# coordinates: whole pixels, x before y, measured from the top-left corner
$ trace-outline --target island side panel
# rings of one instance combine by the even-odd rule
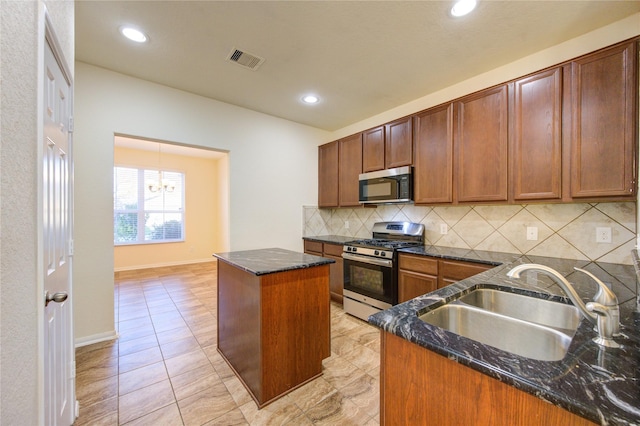
[[[239,269],[222,260],[218,260],[218,340],[217,344],[218,350],[233,368],[238,376],[256,400],[262,400],[260,353],[260,277]]]
[[[380,425],[384,426],[428,424],[441,425],[448,424],[500,426],[504,425],[521,426],[530,425],[591,426],[596,425],[588,420],[538,398],[390,333],[381,330]]]
[[[262,338],[264,398],[265,402],[297,387],[322,373],[322,360],[330,354],[329,264],[262,276]]]

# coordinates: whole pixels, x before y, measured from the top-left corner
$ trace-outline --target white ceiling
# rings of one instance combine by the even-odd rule
[[[355,123],[476,75],[621,19],[640,11],[640,1],[500,1],[482,0],[471,15],[459,20],[447,15],[453,1],[96,1],[78,0],[76,4],[76,60],[250,109],[330,131]],[[226,60],[233,47],[267,59],[256,72]],[[135,24],[149,35],[150,43],[137,45],[121,37],[117,29],[124,24]],[[312,106],[301,104],[300,98],[309,91],[318,94],[322,102]]]

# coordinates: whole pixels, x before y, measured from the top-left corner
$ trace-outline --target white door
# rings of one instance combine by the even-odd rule
[[[72,107],[70,81],[62,69],[47,40],[45,44],[44,77],[44,99],[42,148],[43,152],[42,213],[43,233],[42,237],[44,286],[45,294],[41,305],[44,310],[44,418],[45,425],[71,425],[75,418],[75,360],[73,338],[71,294],[71,252],[72,246],[71,231],[72,204],[70,199],[72,180],[71,144],[69,127]]]

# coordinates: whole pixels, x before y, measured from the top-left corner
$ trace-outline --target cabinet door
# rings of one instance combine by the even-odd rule
[[[571,186],[571,197],[635,196],[635,152],[637,117],[636,107],[637,63],[635,43],[633,42],[592,54],[572,62],[572,109]]]
[[[417,114],[414,119],[414,129],[415,133],[414,140],[415,148],[414,171],[414,202],[417,204],[448,203],[452,202],[453,160],[453,104],[448,104]]]
[[[363,172],[368,172],[386,169],[385,168],[385,132],[384,125],[364,132],[363,133],[363,141],[362,139],[363,151],[362,166]]]
[[[556,68],[516,81],[514,86],[515,92],[514,121],[515,127],[513,145],[513,192],[515,200],[550,199],[561,199],[562,157],[562,68]]]
[[[340,140],[339,145],[339,204],[341,207],[350,206],[359,206],[359,174],[362,173],[362,137],[360,133]]]
[[[385,125],[385,165],[386,169],[412,165],[413,161],[413,145],[412,122],[412,118],[408,117]]]
[[[456,125],[454,133],[455,161],[456,197],[459,202],[484,201],[507,201],[507,174],[508,116],[507,85],[502,85],[464,98],[455,103],[455,119]]]
[[[342,257],[343,250],[343,246],[339,244],[334,244],[324,243],[323,252],[324,257],[335,260],[335,263],[330,265],[330,296],[332,300],[338,303],[343,303],[343,284],[344,280],[343,271],[343,261]]]
[[[320,146],[318,151],[319,155],[318,168],[318,207],[336,207],[339,205],[338,186],[339,152],[338,140],[330,143]]]
[[[398,302],[401,303],[419,296],[436,290],[438,280],[436,276],[413,272],[406,270],[398,270]]]

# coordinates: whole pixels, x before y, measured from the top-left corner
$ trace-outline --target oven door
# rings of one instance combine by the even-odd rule
[[[343,253],[344,269],[344,289],[356,293],[393,305],[397,303],[397,289],[395,285],[393,262],[389,259],[381,259],[347,253]]]

